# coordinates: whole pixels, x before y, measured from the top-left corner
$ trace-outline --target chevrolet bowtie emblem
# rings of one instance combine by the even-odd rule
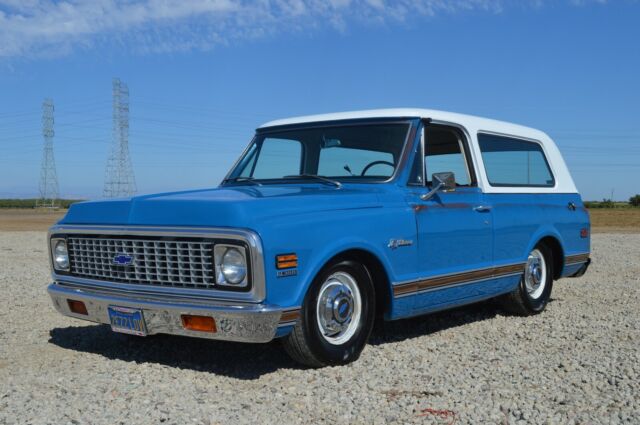
[[[133,256],[129,255],[125,253],[118,253],[113,259],[113,263],[119,265],[123,266],[127,266],[132,264],[134,259]]]

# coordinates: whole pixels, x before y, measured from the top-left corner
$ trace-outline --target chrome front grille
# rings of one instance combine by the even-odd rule
[[[213,262],[213,240],[192,240],[138,239],[76,236],[72,236],[67,239],[71,266],[70,274],[80,277],[113,282],[185,288],[211,289],[215,287],[215,268]],[[121,264],[130,260],[130,265]]]

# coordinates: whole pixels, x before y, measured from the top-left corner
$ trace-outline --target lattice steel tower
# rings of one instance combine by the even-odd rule
[[[137,189],[131,159],[129,153],[129,91],[127,85],[118,79],[113,79],[113,114],[112,145],[106,168],[104,189],[103,196],[109,198],[130,196],[136,193]]]
[[[44,140],[43,153],[40,177],[39,192],[39,198],[36,202],[36,207],[41,207],[54,208],[58,206],[59,190],[53,148],[54,126],[54,107],[52,99],[44,99],[42,106],[42,132]]]

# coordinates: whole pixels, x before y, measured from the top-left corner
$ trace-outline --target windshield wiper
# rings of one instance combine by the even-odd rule
[[[334,186],[337,188],[341,188],[343,184],[339,182],[328,178],[327,177],[311,174],[300,174],[298,175],[288,175],[283,177],[286,178],[301,178],[314,179],[324,183],[327,184]]]
[[[260,186],[262,186],[263,185],[254,179],[256,178],[250,177],[235,177],[231,178],[228,178],[223,180],[223,184],[230,182],[244,182]]]

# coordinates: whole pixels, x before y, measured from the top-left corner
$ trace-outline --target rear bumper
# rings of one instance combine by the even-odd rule
[[[591,263],[591,258],[588,258],[575,273],[570,276],[571,277],[580,277],[584,275],[589,267]]]
[[[169,334],[221,340],[260,343],[268,342],[277,336],[279,329],[283,329],[295,323],[300,309],[283,309],[279,306],[260,304],[241,304],[223,303],[201,300],[171,300],[147,297],[143,298],[128,294],[116,294],[74,286],[68,286],[62,283],[53,283],[48,286],[48,292],[56,309],[63,315],[98,323],[110,324],[108,313],[108,306],[127,307],[141,309],[148,334]],[[186,314],[214,317],[217,329],[216,333],[194,331],[185,329],[182,324],[181,316]],[[88,315],[76,314],[70,310],[68,300],[84,301]]]

